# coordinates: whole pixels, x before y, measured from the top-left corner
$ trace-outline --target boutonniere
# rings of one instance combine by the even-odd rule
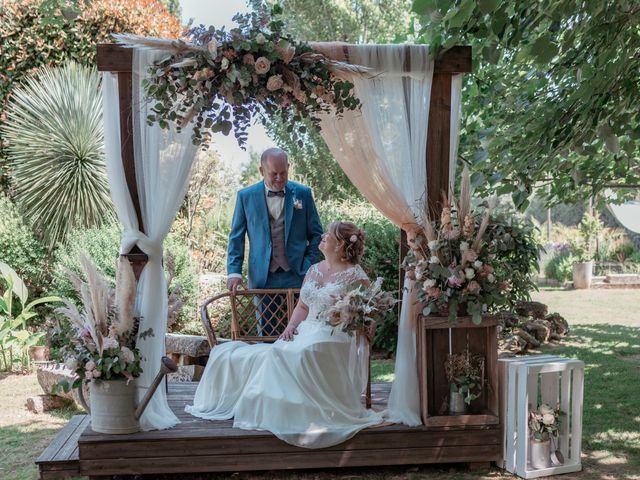
[[[302,200],[295,198],[293,200],[293,204],[294,208],[299,210],[303,208]]]

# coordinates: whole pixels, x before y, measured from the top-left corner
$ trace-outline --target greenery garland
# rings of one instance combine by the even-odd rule
[[[187,32],[188,43],[183,41],[172,42],[172,54],[152,67],[152,75],[145,85],[146,92],[154,104],[148,120],[151,124],[157,122],[163,129],[175,121],[180,129],[193,120],[194,124],[192,139],[195,144],[208,143],[211,133],[220,132],[227,136],[232,130],[240,147],[245,148],[248,126],[258,118],[264,123],[269,116],[278,115],[287,126],[287,130],[301,146],[307,127],[300,121],[307,117],[316,128],[320,121],[319,114],[330,111],[339,116],[346,109],[351,110],[359,108],[361,102],[352,94],[353,84],[338,78],[334,73],[349,66],[329,60],[315,51],[306,43],[297,42],[283,32],[282,11],[280,6],[274,5],[270,11],[233,16],[239,26],[228,31],[200,25]]]

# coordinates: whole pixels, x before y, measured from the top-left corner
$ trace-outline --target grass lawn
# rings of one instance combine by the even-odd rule
[[[546,303],[551,311],[557,311],[567,318],[571,326],[571,334],[559,345],[548,347],[545,351],[559,355],[578,358],[585,362],[585,386],[583,436],[583,472],[559,477],[563,479],[640,480],[640,290],[604,290],[572,291],[546,289],[533,294],[534,299]],[[33,462],[60,429],[75,412],[68,410],[38,415],[28,412],[23,405],[27,397],[41,392],[34,375],[6,375],[0,377],[0,480],[36,480],[37,470]],[[468,471],[462,466],[440,466],[329,470],[212,475],[208,478],[307,480],[333,479],[338,480],[423,480],[513,479],[518,478],[495,469],[488,471]],[[393,377],[393,362],[388,360],[376,360],[372,372],[375,381],[390,381]]]

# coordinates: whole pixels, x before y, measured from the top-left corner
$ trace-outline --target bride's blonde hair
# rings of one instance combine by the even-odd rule
[[[328,228],[329,232],[334,235],[341,245],[341,260],[353,264],[359,264],[364,253],[365,239],[365,233],[352,222],[344,221],[335,221],[330,224]]]

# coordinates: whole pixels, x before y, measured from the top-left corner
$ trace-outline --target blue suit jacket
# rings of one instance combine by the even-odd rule
[[[249,251],[248,284],[249,288],[268,288],[267,281],[272,249],[269,216],[266,199],[264,181],[238,191],[228,245],[227,270],[229,274],[234,273],[241,274],[244,257],[245,243],[245,234],[249,239]],[[318,261],[320,256],[318,248],[323,230],[313,199],[311,189],[301,184],[289,181],[285,188],[284,210],[285,240],[287,258],[292,271],[303,278],[310,266]]]

